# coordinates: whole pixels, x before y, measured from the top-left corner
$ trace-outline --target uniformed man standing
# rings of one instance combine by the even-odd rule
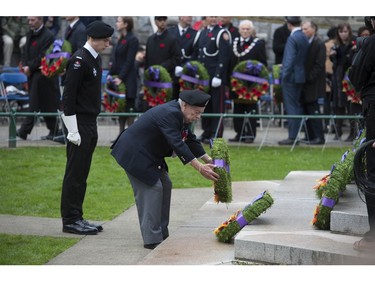
[[[225,109],[225,87],[227,82],[228,68],[230,57],[230,37],[227,30],[221,27],[218,23],[218,16],[207,16],[206,18],[208,26],[201,32],[192,57],[193,60],[197,59],[199,61],[205,66],[210,76],[211,83],[209,91],[211,97],[210,101],[206,107],[205,113],[224,113]],[[202,119],[202,125],[203,133],[200,138],[201,141],[205,143],[209,143],[209,139],[223,136],[223,121],[219,125],[220,117],[206,117]]]
[[[104,230],[102,226],[90,223],[83,218],[83,212],[82,207],[85,195],[87,183],[87,179],[91,164],[92,156],[96,146],[98,138],[97,127],[97,118],[101,109],[101,86],[102,72],[101,59],[99,53],[105,50],[110,44],[110,38],[115,30],[110,26],[101,21],[95,21],[88,25],[86,31],[88,38],[86,44],[73,55],[68,64],[66,73],[65,84],[63,95],[63,108],[64,112],[62,116],[65,125],[68,131],[67,156],[66,169],[63,181],[61,203],[61,213],[63,225],[63,232],[68,232],[78,234],[95,234],[99,231]]]

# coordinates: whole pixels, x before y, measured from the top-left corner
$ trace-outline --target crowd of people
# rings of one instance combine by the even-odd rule
[[[149,35],[144,45],[141,44],[134,27],[134,18],[118,16],[114,25],[115,33],[110,43],[113,47],[108,66],[109,70],[108,79],[115,88],[123,84],[126,90],[125,105],[116,112],[143,112],[154,106],[147,103],[143,98],[143,89],[144,71],[155,65],[163,66],[167,71],[172,81],[172,99],[179,99],[181,73],[188,62],[197,61],[205,67],[208,73],[207,92],[211,97],[204,113],[225,113],[229,100],[234,114],[258,114],[258,100],[252,100],[234,90],[231,79],[234,71],[239,64],[248,61],[257,61],[267,68],[271,69],[264,39],[257,37],[257,28],[251,20],[241,20],[237,28],[232,22],[232,17],[202,16],[199,21],[193,22],[193,16],[179,16],[177,24],[169,25],[167,16],[154,16],[156,32]],[[285,23],[275,30],[273,34],[272,48],[275,56],[274,65],[281,65],[281,73],[282,101],[285,115],[361,115],[360,99],[344,86],[356,46],[356,37],[371,35],[370,29],[365,26],[360,27],[357,33],[353,32],[349,23],[344,22],[332,27],[327,33],[328,40],[323,41],[318,34],[318,25],[311,20],[302,21],[301,17],[285,17]],[[3,66],[20,65],[26,70],[31,59],[35,60],[32,70],[39,74],[40,61],[51,43],[61,35],[72,44],[72,55],[87,41],[86,26],[94,20],[102,20],[101,17],[40,17],[40,28],[47,31],[51,38],[39,45],[36,53],[30,54],[30,46],[33,42],[35,28],[30,24],[29,17],[1,17],[1,51],[0,62]],[[358,119],[348,120],[340,118],[333,120],[307,119],[302,128],[305,132],[305,138],[299,138],[301,119],[289,118],[287,122],[288,134],[286,139],[279,141],[279,145],[289,145],[301,142],[309,144],[325,144],[325,133],[334,133],[336,140],[340,140],[343,134],[343,126],[349,126],[350,131],[345,141],[353,141],[359,129]],[[40,86],[51,84],[51,79],[35,79],[36,74],[29,72],[29,83],[35,86],[31,88],[32,111],[54,112],[62,107],[59,101],[49,101],[52,96],[61,97],[60,88],[56,86],[56,79],[54,88]],[[255,140],[259,119],[252,118],[233,118],[234,136],[228,141],[251,143]],[[199,138],[202,143],[209,143],[210,139],[223,136],[224,122],[220,117],[204,117],[201,124],[203,132]],[[54,118],[46,123],[50,133],[44,138],[53,140],[62,130]],[[255,83],[254,76],[260,76],[254,69],[247,69],[244,86],[250,91]],[[17,131],[20,138],[25,139],[32,129],[35,120],[30,119]],[[118,117],[119,134],[134,122],[134,117]],[[42,97],[44,91],[32,89],[46,89],[56,94]],[[69,24],[62,30],[62,19]],[[62,75],[59,79],[61,87],[65,83]],[[19,54],[19,60],[14,62],[14,54]],[[320,102],[324,100],[324,107]]]

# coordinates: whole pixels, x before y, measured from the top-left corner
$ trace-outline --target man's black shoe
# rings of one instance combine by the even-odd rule
[[[161,243],[156,243],[152,244],[144,244],[144,248],[149,249],[154,249]]]
[[[239,142],[240,141],[240,137],[238,134],[233,138],[229,139],[229,142]]]
[[[81,220],[79,220],[72,224],[64,225],[63,226],[63,232],[78,234],[83,235],[94,235],[98,233],[98,229],[87,225]]]
[[[99,231],[97,232],[101,232],[103,229],[103,227],[102,226],[97,224],[91,223],[85,220],[82,220],[83,223],[87,226],[95,228]]]
[[[296,140],[292,139],[289,138],[278,142],[279,145],[293,145],[295,141]],[[297,140],[296,145],[298,142]]]
[[[308,142],[308,144],[313,145],[320,145],[325,143],[325,140],[320,138],[315,138],[317,139],[314,139]]]
[[[255,140],[251,137],[246,137],[242,139],[242,142],[249,144],[253,143],[254,141]]]
[[[16,132],[16,136],[22,138],[20,139],[26,140],[27,138],[27,134],[21,132],[19,128]]]

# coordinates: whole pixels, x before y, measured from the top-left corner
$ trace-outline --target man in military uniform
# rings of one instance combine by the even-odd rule
[[[155,65],[160,65],[166,69],[170,75],[172,81],[176,80],[175,73],[175,67],[181,65],[181,48],[177,38],[171,34],[167,28],[167,16],[155,16],[155,23],[157,27],[157,32],[148,37],[146,45],[145,70],[149,67]],[[178,97],[178,93],[173,92],[174,97]]]
[[[112,154],[120,166],[125,170],[134,191],[140,226],[145,248],[153,249],[170,235],[168,231],[172,184],[168,174],[168,167],[164,157],[177,156],[184,165],[191,164],[205,179],[216,181],[219,176],[213,170],[212,159],[206,153],[200,142],[196,138],[190,128],[190,124],[199,119],[210,97],[209,95],[199,90],[185,90],[180,93],[179,99],[162,104],[148,110],[131,126],[121,134],[112,147]],[[198,159],[202,159],[206,164],[202,164]]]
[[[211,82],[209,92],[211,96],[210,101],[206,107],[205,113],[224,113],[225,109],[225,85],[227,82],[228,69],[230,57],[230,37],[227,31],[218,24],[218,16],[207,16],[206,19],[209,25],[201,32],[193,54],[192,59],[200,61],[206,68],[210,76],[210,80]],[[208,143],[210,138],[219,137],[223,137],[223,121],[219,125],[220,117],[206,117],[202,119],[202,125],[203,133],[200,138],[201,142]]]
[[[68,141],[67,146],[67,158],[65,174],[63,181],[61,201],[61,212],[63,227],[63,232],[79,234],[96,234],[104,228],[100,225],[95,225],[83,219],[83,212],[82,207],[85,195],[87,183],[87,179],[91,164],[92,156],[96,146],[98,138],[97,127],[97,118],[101,109],[101,88],[102,72],[101,59],[99,53],[105,50],[110,44],[110,38],[115,30],[110,26],[101,21],[95,21],[87,26],[87,33],[88,39],[84,46],[75,53],[69,61],[67,67],[63,97],[63,121],[68,131],[67,137]]]

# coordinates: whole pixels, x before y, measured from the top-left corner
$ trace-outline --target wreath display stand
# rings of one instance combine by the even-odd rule
[[[189,90],[198,89],[208,93],[209,89],[209,84],[210,80],[209,75],[206,69],[203,64],[197,61],[190,61],[185,64],[182,71],[182,74],[179,80],[180,90]]]
[[[224,203],[230,203],[232,200],[232,184],[230,172],[230,161],[228,149],[228,146],[226,142],[223,138],[215,138],[213,142],[211,150],[211,156],[213,160],[213,164],[215,165],[214,171],[220,176],[218,180],[214,183],[214,201],[217,203],[221,202]]]
[[[265,95],[269,87],[269,74],[267,68],[263,64],[258,61],[254,60],[248,60],[238,63],[235,67],[231,76],[231,84],[232,90],[237,96],[237,100],[247,103],[256,103],[260,100],[261,96]]]
[[[72,48],[70,42],[66,40],[60,39],[56,39],[47,50],[45,56],[41,60],[41,73],[45,76],[50,78],[55,76],[64,72],[68,61],[71,56]]]
[[[356,150],[365,140],[365,131],[362,131],[357,138],[352,150],[348,150],[343,154],[341,159],[338,163],[334,164],[330,172],[330,174],[320,179],[318,184],[314,188],[316,191],[316,195],[321,199],[319,205],[317,205],[314,211],[314,216],[311,223],[318,228],[324,230],[330,230],[330,214],[334,207],[339,201],[339,199],[345,190],[347,185],[354,179],[354,168],[353,166]]]
[[[173,90],[172,80],[167,70],[163,66],[159,65],[153,65],[148,68],[144,73],[144,98],[147,102],[150,107],[153,107],[160,104],[163,104],[171,100],[172,96],[172,88]]]
[[[255,199],[241,210],[238,211],[234,214],[226,221],[213,231],[219,241],[226,243],[230,242],[233,237],[245,226],[249,224],[256,218],[266,211],[270,207],[273,205],[274,201],[272,197],[268,191],[264,191],[255,198]]]

